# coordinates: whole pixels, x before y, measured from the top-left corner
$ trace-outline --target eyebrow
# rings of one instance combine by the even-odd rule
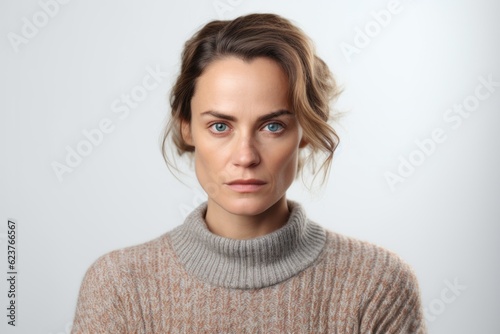
[[[275,111],[265,115],[259,117],[258,120],[260,122],[266,121],[283,115],[287,115],[294,116],[291,112],[285,109],[282,109]],[[229,115],[224,114],[216,111],[209,110],[202,113],[201,112],[201,116],[207,116],[209,115],[218,118],[230,121],[237,121],[236,117]]]

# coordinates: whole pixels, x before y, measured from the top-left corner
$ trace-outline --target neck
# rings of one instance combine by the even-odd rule
[[[288,221],[278,230],[258,238],[246,240],[236,240],[222,237],[209,231],[205,219],[207,211],[207,203],[203,203],[188,216],[182,224],[169,233],[171,244],[180,262],[189,274],[193,275],[204,282],[229,288],[248,289],[267,287],[283,281],[297,274],[311,265],[319,256],[326,242],[326,230],[319,225],[307,219],[305,212],[301,205],[288,199],[287,206],[290,210]]]
[[[259,214],[253,215],[244,215],[232,213],[226,210],[213,200],[208,199],[207,208],[205,219],[208,229],[215,234],[227,238],[240,240],[251,239],[271,233],[286,224],[290,214],[285,196],[284,196],[269,208]]]

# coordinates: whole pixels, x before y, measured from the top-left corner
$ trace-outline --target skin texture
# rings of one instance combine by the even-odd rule
[[[191,101],[191,123],[182,123],[182,133],[186,142],[195,147],[194,153],[195,169],[198,180],[208,195],[208,205],[205,219],[208,227],[213,233],[232,239],[250,239],[272,232],[285,224],[289,215],[286,199],[286,192],[296,176],[299,150],[307,144],[302,138],[302,131],[288,103],[288,82],[285,74],[277,63],[270,59],[261,57],[248,62],[236,57],[230,56],[212,62],[197,80],[195,93]],[[248,180],[251,179],[260,180],[259,184],[243,185],[230,183],[236,180]]]

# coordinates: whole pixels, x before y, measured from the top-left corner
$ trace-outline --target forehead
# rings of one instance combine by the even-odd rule
[[[203,73],[197,80],[194,94],[191,103],[193,113],[209,110],[218,110],[226,112],[233,112],[242,111],[259,113],[288,108],[288,81],[286,75],[278,63],[271,59],[262,57],[256,58],[249,61],[232,56],[217,60],[208,65]]]

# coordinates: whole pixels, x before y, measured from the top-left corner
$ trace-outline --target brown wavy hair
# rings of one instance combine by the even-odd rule
[[[161,133],[160,142],[163,157],[169,169],[179,171],[174,158],[169,158],[167,150],[168,140],[170,136],[179,156],[194,151],[194,147],[187,144],[183,138],[181,128],[182,122],[191,122],[191,100],[195,92],[197,78],[201,76],[205,68],[214,61],[229,56],[235,56],[247,61],[260,57],[267,57],[277,62],[284,71],[288,79],[290,105],[303,131],[309,153],[299,159],[298,171],[302,172],[302,166],[310,162],[314,178],[319,170],[323,171],[322,183],[327,178],[334,152],[339,143],[338,135],[328,122],[334,118],[331,114],[330,102],[338,96],[340,91],[327,65],[316,55],[313,43],[302,30],[283,17],[273,14],[250,14],[228,21],[215,20],[207,23],[186,42],[182,54],[182,62],[180,72],[170,94],[171,117]],[[316,159],[322,154],[322,161],[318,169]]]

